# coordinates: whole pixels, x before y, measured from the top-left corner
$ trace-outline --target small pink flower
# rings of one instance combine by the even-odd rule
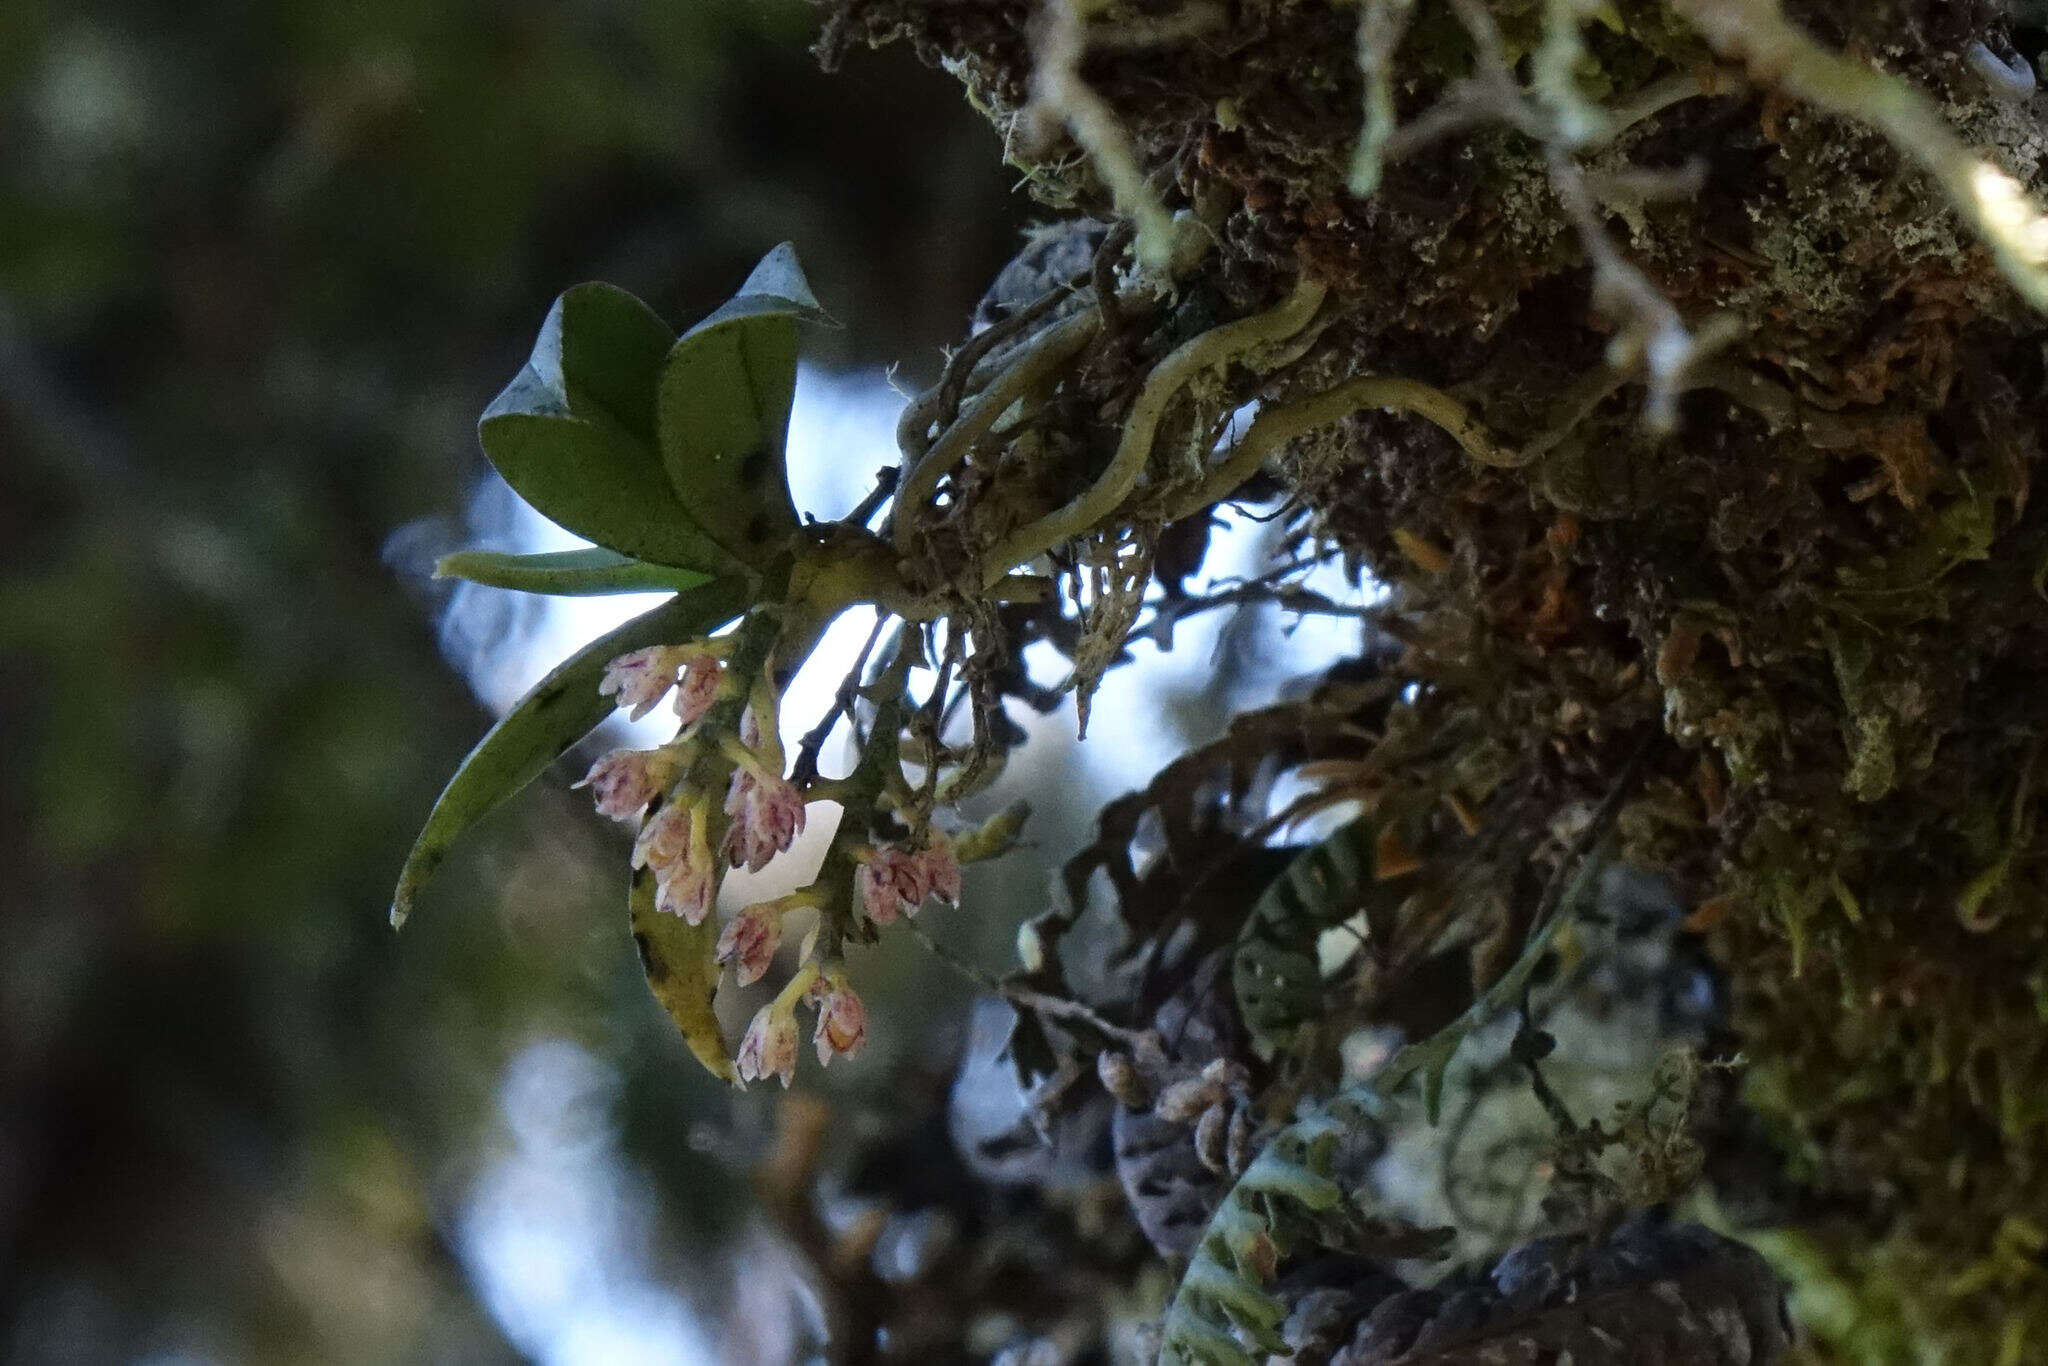
[[[736,819],[729,822],[720,849],[720,857],[731,868],[747,867],[749,872],[759,872],[761,866],[765,866],[765,860],[757,866],[749,862],[750,847],[747,829],[741,821]]]
[[[782,936],[782,908],[774,903],[758,903],[749,906],[727,924],[716,946],[715,961],[720,965],[733,964],[738,985],[745,986],[759,980],[770,966]]]
[[[962,892],[962,873],[951,839],[936,829],[929,834],[929,843],[917,856],[924,879],[931,895],[951,905],[957,905]]]
[[[814,1039],[817,1056],[821,1065],[827,1065],[834,1055],[854,1057],[864,1044],[866,1033],[866,1013],[864,1005],[848,984],[841,972],[835,970],[818,979],[809,989],[808,995],[819,1006]]]
[[[680,802],[671,802],[661,807],[643,826],[635,842],[631,862],[634,869],[651,866],[661,873],[689,857],[692,851],[694,818],[691,805]]]
[[[743,1038],[737,1056],[737,1070],[742,1081],[763,1080],[772,1075],[778,1075],[786,1089],[795,1072],[798,1037],[798,1030],[793,1007],[784,1005],[779,999],[763,1007],[756,1013]]]
[[[893,923],[904,910],[914,916],[930,889],[923,861],[900,846],[889,845],[867,851],[856,874],[856,894],[870,919],[882,925]]]
[[[617,696],[617,705],[630,709],[631,719],[638,720],[659,703],[673,686],[689,654],[682,646],[655,646],[634,651],[616,658],[610,662],[599,685],[600,695]]]
[[[707,814],[698,801],[682,800],[665,803],[643,826],[632,853],[633,868],[652,867],[657,877],[655,908],[660,913],[678,915],[691,924],[701,923],[715,900],[718,869],[708,844],[706,827]]]
[[[800,792],[786,778],[776,775],[757,780],[749,800],[749,812],[762,836],[778,853],[788,850],[805,827],[807,806]]]
[[[723,674],[723,665],[716,656],[707,651],[699,651],[689,657],[673,703],[674,711],[683,725],[688,726],[699,720],[716,701]]]
[[[674,763],[661,750],[645,751],[618,748],[600,757],[576,786],[592,788],[596,809],[602,814],[621,820],[629,820],[665,789],[674,776]]]
[[[745,865],[750,872],[758,872],[779,852],[786,851],[805,827],[806,804],[795,786],[780,776],[761,776],[743,767],[735,771],[723,808],[733,818],[722,849],[729,863]]]
[[[700,924],[706,917],[715,901],[717,882],[715,869],[708,862],[691,860],[673,866],[661,876],[657,886],[655,909],[661,913],[676,915],[692,925]]]

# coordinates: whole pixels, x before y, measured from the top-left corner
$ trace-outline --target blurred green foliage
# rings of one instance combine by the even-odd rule
[[[821,296],[862,326],[826,338],[833,361],[934,354],[1005,253],[1015,215],[983,129],[945,79],[898,56],[822,78],[804,51],[813,16],[796,0],[587,0],[550,4],[330,0],[185,8],[11,0],[0,13],[0,480],[0,1281],[0,1358],[97,1361],[179,1352],[223,1360],[496,1360],[518,1355],[477,1301],[456,1259],[453,1208],[491,1130],[493,1091],[507,1054],[536,1032],[581,1037],[625,1073],[624,1140],[658,1174],[658,1204],[687,1229],[722,1216],[689,1124],[716,1092],[693,1079],[629,957],[610,838],[556,789],[502,814],[444,876],[433,913],[399,939],[383,923],[388,886],[418,819],[487,719],[434,649],[431,622],[380,557],[395,527],[459,508],[480,472],[475,414],[523,353],[545,300],[581,278],[617,279],[676,320],[701,315],[778,239],[800,240]]]

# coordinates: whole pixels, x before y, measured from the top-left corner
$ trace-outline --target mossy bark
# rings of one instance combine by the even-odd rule
[[[1595,794],[1632,751],[1619,737],[1653,725],[1663,733],[1622,825],[1630,855],[1670,873],[1734,980],[1749,1102],[1771,1127],[1804,1197],[1780,1254],[1804,1265],[1822,1353],[1872,1361],[1934,1345],[1959,1360],[2048,1359],[2048,1022],[2048,913],[2036,819],[2048,701],[2048,506],[2029,497],[2042,439],[2043,327],[1930,180],[1880,134],[1730,74],[1677,7],[1623,0],[1586,25],[1576,83],[1589,102],[1619,102],[1673,76],[1698,75],[1701,92],[1649,114],[1584,160],[1605,233],[1691,327],[1724,317],[1732,339],[1692,371],[1669,435],[1645,425],[1638,382],[1593,387],[1617,327],[1536,139],[1485,119],[1390,165],[1368,198],[1345,188],[1362,107],[1354,7],[1311,0],[1242,0],[1234,5],[1101,8],[1079,74],[1113,112],[1167,207],[1200,206],[1220,228],[1201,283],[1239,313],[1269,306],[1302,271],[1329,287],[1335,317],[1314,350],[1259,395],[1277,401],[1365,373],[1412,376],[1460,395],[1511,446],[1534,440],[1571,395],[1583,415],[1568,436],[1522,470],[1482,468],[1439,429],[1407,417],[1361,414],[1292,444],[1278,468],[1323,535],[1395,588],[1410,628],[1405,669],[1480,721],[1483,744],[1569,753],[1557,790]],[[2041,36],[1972,0],[1810,0],[1787,10],[1815,39],[1909,79],[1933,95],[1962,138],[2028,187],[2048,181],[2048,100],[2015,100],[1974,74],[1974,43],[2007,56]],[[1057,136],[1027,137],[1037,7],[1018,0],[834,0],[823,52],[901,37],[959,74],[1050,205],[1109,212],[1088,161]],[[1446,5],[1422,3],[1398,55],[1393,91],[1401,124],[1427,116],[1475,63],[1473,45]],[[1540,0],[1492,0],[1511,59],[1542,42]],[[1662,199],[1627,172],[1697,168],[1691,193]],[[1450,550],[1451,565],[1420,568],[1396,533]]]

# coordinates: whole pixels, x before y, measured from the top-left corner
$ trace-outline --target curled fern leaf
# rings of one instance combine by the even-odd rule
[[[1299,854],[1259,896],[1240,934],[1233,962],[1233,987],[1242,1017],[1260,1053],[1269,1057],[1321,1014],[1322,984],[1317,954],[1318,937],[1362,910],[1375,930],[1388,922],[1406,886],[1400,882],[1382,883],[1376,879],[1372,829],[1363,821],[1353,823]]]
[[[1160,1361],[1191,1366],[1247,1366],[1252,1359],[1236,1335],[1240,1332],[1264,1352],[1285,1352],[1278,1330],[1286,1307],[1264,1288],[1276,1273],[1278,1258],[1298,1232],[1312,1228],[1316,1216],[1342,1205],[1345,1193],[1330,1174],[1337,1143],[1347,1129],[1380,1113],[1378,1096],[1352,1091],[1276,1133],[1221,1202],[1197,1246],[1164,1319]]]

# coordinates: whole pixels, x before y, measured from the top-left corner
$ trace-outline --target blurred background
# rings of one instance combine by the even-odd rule
[[[474,418],[519,364],[553,295],[585,278],[621,283],[681,326],[723,299],[769,246],[792,239],[840,330],[812,334],[792,441],[814,511],[841,512],[890,458],[896,388],[926,383],[1031,215],[990,131],[947,79],[894,48],[824,76],[807,52],[816,15],[799,0],[307,0],[191,6],[14,0],[0,5],[0,1050],[0,1361],[783,1361],[805,1334],[795,1263],[768,1230],[743,1178],[769,1140],[774,1097],[726,1094],[699,1073],[645,989],[625,930],[622,833],[593,816],[560,767],[469,839],[402,937],[384,923],[391,878],[435,791],[499,706],[604,620],[486,593],[453,599],[422,576],[434,553],[476,536],[509,546],[553,543],[489,481]],[[932,932],[995,972],[1096,803],[1217,723],[1232,656],[1209,620],[1182,633],[1179,673],[1123,671],[1096,709],[1144,716],[1075,759],[1071,719],[1054,718],[997,795],[1041,795],[1028,848],[971,882],[966,907]],[[959,1057],[971,987],[902,941],[866,963],[874,1042],[858,1063],[800,1081],[830,1101],[833,1134],[874,1133],[910,1094],[942,1093]]]

